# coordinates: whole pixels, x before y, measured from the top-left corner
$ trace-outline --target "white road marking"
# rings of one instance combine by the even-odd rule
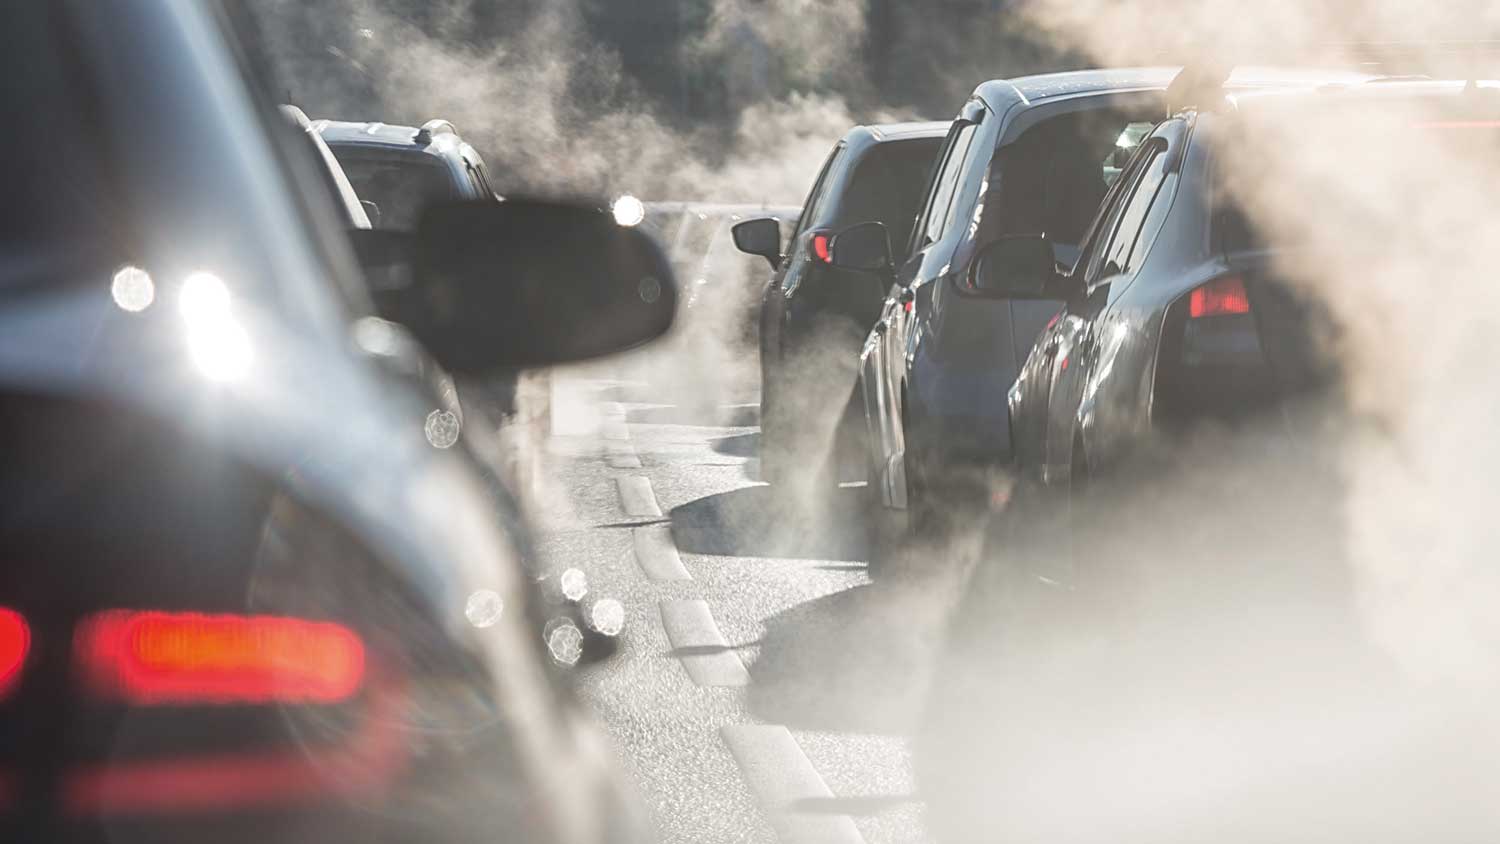
[[[639,566],[652,581],[684,581],[693,579],[684,566],[671,534],[670,527],[663,525],[632,528],[632,537],[635,556]]]
[[[758,801],[782,844],[801,844],[805,842],[821,844],[863,844],[864,839],[850,817],[799,812],[795,808],[796,801],[834,796],[786,727],[778,725],[741,724],[722,726],[721,735],[738,764],[745,782]]]
[[[727,641],[719,630],[706,602],[699,600],[670,600],[661,602],[660,607],[663,625],[674,649],[686,652],[678,654],[684,669],[698,686],[743,686],[749,684],[749,675],[737,653],[730,649]]]
[[[622,507],[627,516],[642,517],[661,517],[663,513],[655,497],[649,478],[642,476],[617,476],[616,481]]]

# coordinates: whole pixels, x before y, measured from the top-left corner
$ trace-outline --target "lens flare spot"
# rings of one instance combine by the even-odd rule
[[[474,591],[468,598],[465,607],[465,616],[472,625],[478,628],[485,628],[490,627],[497,623],[503,614],[504,602],[495,590],[482,589]]]
[[[548,622],[544,629],[544,637],[550,654],[558,663],[569,666],[576,665],[582,656],[583,634],[570,619],[558,617]]]
[[[622,632],[625,622],[625,612],[622,603],[615,599],[607,598],[596,601],[591,607],[589,619],[594,630],[601,634],[612,637],[618,635]]]
[[[429,443],[434,447],[440,449],[448,449],[458,442],[461,424],[457,415],[451,411],[438,409],[428,414],[424,426],[424,434]]]
[[[643,202],[633,195],[625,194],[617,198],[612,205],[612,213],[617,224],[626,227],[633,227],[644,221],[645,215],[645,207]]]
[[[569,568],[562,573],[559,578],[559,586],[564,597],[570,601],[580,601],[588,592],[588,581],[584,572],[576,568]]]
[[[153,303],[155,298],[155,285],[150,275],[142,269],[128,265],[121,268],[113,275],[111,285],[111,295],[117,306],[131,313],[143,311]]]
[[[179,310],[184,319],[191,324],[206,326],[229,318],[231,299],[228,288],[220,278],[208,272],[196,272],[186,277],[179,294]]]

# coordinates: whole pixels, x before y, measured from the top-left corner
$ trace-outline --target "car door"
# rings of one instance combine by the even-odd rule
[[[1143,145],[1135,160],[1130,184],[1118,196],[1118,210],[1110,224],[1112,231],[1089,261],[1082,300],[1068,307],[1049,337],[1053,359],[1043,474],[1044,483],[1064,483],[1069,480],[1076,461],[1083,459],[1083,453],[1075,451],[1079,428],[1079,412],[1100,348],[1103,317],[1119,291],[1131,283],[1144,252],[1136,248],[1152,218],[1150,212],[1172,166],[1174,150],[1167,141],[1182,126],[1178,120],[1161,125]]]
[[[1075,301],[1065,303],[1061,310],[1055,312],[1039,335],[1008,394],[1015,459],[1024,472],[1046,481],[1050,406],[1057,371],[1058,353],[1068,335],[1076,332],[1084,302]],[[1145,166],[1145,157],[1138,155],[1131,159],[1107,195],[1084,237],[1077,262],[1072,272],[1087,290],[1087,281],[1097,273],[1124,206],[1124,200]]]
[[[878,471],[885,484],[888,502],[897,507],[906,507],[903,457],[906,445],[903,412],[906,399],[904,391],[916,296],[930,294],[930,283],[947,270],[946,261],[955,246],[949,234],[955,222],[952,212],[961,191],[961,178],[986,110],[981,102],[972,99],[950,130],[933,175],[924,205],[914,227],[907,259],[898,270],[862,354],[861,379]]]

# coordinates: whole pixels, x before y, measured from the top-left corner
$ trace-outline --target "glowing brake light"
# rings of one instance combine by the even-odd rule
[[[16,611],[0,607],[0,697],[7,695],[14,686],[20,674],[30,647],[30,630],[23,617]]]
[[[831,240],[829,235],[825,233],[814,233],[811,239],[812,252],[816,258],[824,263],[832,264],[831,250],[830,246]]]
[[[1248,314],[1251,309],[1247,293],[1242,279],[1237,276],[1228,276],[1207,283],[1192,291],[1189,300],[1189,317],[1194,318],[1240,314]]]
[[[145,611],[108,611],[83,621],[75,637],[75,655],[85,683],[97,695],[133,704],[250,704],[280,702],[334,703],[349,698],[359,689],[365,674],[365,648],[358,636],[342,625],[284,617],[223,615]]]

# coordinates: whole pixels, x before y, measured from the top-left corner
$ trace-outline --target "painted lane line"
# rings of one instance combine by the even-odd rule
[[[684,668],[694,682],[700,686],[746,686],[749,682],[749,675],[738,655],[732,650],[717,626],[706,602],[699,600],[670,600],[661,602],[660,609],[665,631]]]
[[[652,581],[686,581],[692,579],[682,562],[680,555],[674,543],[669,525],[639,527],[631,529],[635,557],[639,566]]]
[[[606,441],[605,446],[606,451],[605,458],[608,465],[614,468],[624,468],[637,469],[642,468],[642,463],[632,447],[627,442],[611,441]]]
[[[722,726],[721,735],[740,768],[745,783],[757,800],[782,844],[826,843],[841,844],[863,844],[864,839],[851,818],[845,815],[831,815],[797,812],[792,808],[800,801],[810,799],[828,799],[834,796],[786,727],[777,725],[741,724]]]
[[[661,517],[663,513],[655,497],[649,478],[642,476],[617,476],[616,481],[622,508],[626,516],[643,517]]]

